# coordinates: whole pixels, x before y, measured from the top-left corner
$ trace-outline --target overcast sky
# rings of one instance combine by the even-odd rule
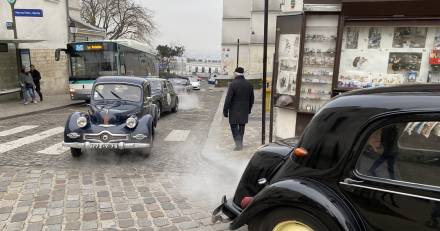
[[[222,0],[137,0],[142,4],[149,9],[153,11],[155,21],[159,30],[159,34],[157,35],[153,45],[162,44],[173,44],[185,46],[187,57],[199,57],[203,58],[211,57],[220,58],[221,50],[222,10]]]

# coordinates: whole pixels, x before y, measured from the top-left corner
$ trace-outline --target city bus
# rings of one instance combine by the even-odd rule
[[[70,95],[72,100],[90,100],[91,89],[96,78],[103,76],[159,76],[158,57],[149,50],[148,46],[136,41],[128,40],[104,40],[102,41],[88,41],[68,43],[66,49],[57,49],[55,56],[57,61],[60,59],[60,51],[66,52],[69,63],[69,77]]]

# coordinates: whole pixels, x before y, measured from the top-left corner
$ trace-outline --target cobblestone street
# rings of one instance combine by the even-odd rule
[[[61,146],[64,125],[68,115],[75,110],[86,111],[87,106],[74,106],[64,109],[0,121],[0,230],[179,230],[227,230],[228,224],[211,225],[210,213],[220,202],[222,195],[233,193],[241,173],[250,155],[258,145],[258,109],[254,110],[246,137],[246,146],[243,152],[232,152],[232,142],[226,120],[218,116],[218,107],[222,105],[221,101],[224,89],[207,90],[203,89],[181,97],[181,110],[175,114],[165,114],[158,123],[154,149],[152,155],[145,159],[133,153],[91,152],[79,159],[73,159],[68,149]],[[189,135],[182,141],[170,141],[167,137],[176,130]]]

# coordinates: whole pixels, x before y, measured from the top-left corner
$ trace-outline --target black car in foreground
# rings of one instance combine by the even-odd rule
[[[167,79],[156,78],[149,77],[145,79],[150,83],[151,91],[152,103],[156,105],[158,117],[159,119],[162,112],[177,112],[179,105],[179,98],[175,91],[172,85]]]
[[[70,147],[72,156],[77,157],[81,156],[83,151],[91,149],[118,150],[125,149],[134,149],[139,151],[142,155],[147,156],[151,153],[153,145],[154,135],[155,119],[157,110],[155,105],[152,103],[150,83],[143,78],[137,77],[127,77],[101,77],[96,80],[92,89],[90,107],[88,113],[79,112],[75,112],[70,115],[66,123],[64,134],[64,146]]]
[[[414,85],[353,91],[344,95],[337,97],[323,107],[314,117],[300,138],[277,142],[259,148],[250,161],[240,181],[233,198],[229,199],[224,197],[221,205],[213,213],[213,222],[232,220],[229,228],[236,229],[247,224],[250,231],[392,231],[415,230],[419,231],[440,230],[440,85]]]

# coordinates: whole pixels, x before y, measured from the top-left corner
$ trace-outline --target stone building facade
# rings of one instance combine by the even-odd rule
[[[32,64],[39,70],[42,76],[41,86],[44,94],[48,95],[68,93],[68,88],[69,84],[68,79],[69,74],[68,61],[65,55],[62,52],[60,61],[55,61],[54,55],[57,48],[65,48],[67,43],[73,40],[72,32],[78,32],[83,35],[83,38],[89,39],[86,33],[90,33],[90,40],[97,39],[103,39],[105,32],[96,28],[87,25],[79,19],[79,0],[37,0],[29,1],[17,0],[14,9],[41,12],[32,17],[24,15],[20,16],[16,15],[17,39],[14,39],[13,30],[7,29],[4,25],[12,21],[12,13],[8,1],[0,0],[0,38],[0,45],[8,47],[7,52],[0,50],[0,99],[18,98],[18,93],[12,94],[1,94],[10,91],[18,87],[18,70]],[[71,26],[75,27],[79,28],[72,31]]]

